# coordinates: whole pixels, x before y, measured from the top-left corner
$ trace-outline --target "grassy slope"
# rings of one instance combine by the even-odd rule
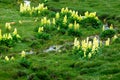
[[[58,79],[63,80],[61,79],[68,80],[94,80],[92,79],[99,80],[119,80],[120,78],[120,52],[120,44],[114,44],[108,47],[103,48],[103,53],[98,55],[94,58],[90,60],[88,60],[80,59],[78,55],[75,55],[71,54],[71,51],[68,51],[60,53],[49,53],[41,54],[41,50],[44,49],[49,46],[54,44],[63,43],[67,41],[73,41],[73,37],[61,35],[62,36],[55,35],[52,40],[48,41],[46,41],[43,46],[40,42],[38,48],[35,48],[36,50],[39,54],[28,55],[27,58],[28,62],[31,62],[31,65],[27,68],[24,67],[19,64],[20,59],[19,56],[20,56],[18,53],[23,50],[29,50],[33,48],[28,46],[33,42],[40,41],[38,40],[32,40],[34,33],[33,31],[35,26],[36,27],[39,23],[40,22],[34,22],[35,18],[31,17],[22,17],[19,15],[18,6],[13,8],[13,6],[9,4],[9,5],[4,4],[6,3],[0,3],[0,28],[5,29],[3,28],[6,22],[14,22],[16,23],[11,26],[18,28],[18,33],[23,37],[25,41],[23,43],[19,43],[9,51],[6,51],[3,55],[3,52],[1,55],[2,60],[5,57],[2,57],[2,56],[7,55],[12,56],[10,55],[14,55],[16,59],[15,61],[5,62],[1,60],[0,63],[0,80],[15,80],[13,79],[20,80],[25,80],[28,78],[34,77],[37,80],[36,76],[48,79],[52,79],[56,80]],[[109,2],[101,0],[95,2],[92,0],[87,1],[85,0],[80,0],[78,1],[82,4],[77,3],[77,0],[74,0],[74,2],[68,3],[69,0],[62,0],[58,3],[54,2],[48,2],[48,6],[52,8],[58,9],[62,7],[69,7],[78,10],[78,6],[82,12],[80,13],[82,13],[87,10],[90,11],[96,11],[98,15],[102,18],[101,14],[102,15],[106,15],[107,14],[106,18],[110,18],[111,22],[113,22],[115,26],[119,28],[120,22],[119,24],[119,20],[116,20],[112,19],[113,15],[116,17],[120,17],[119,7],[116,6],[119,6],[119,0],[114,1],[110,0],[109,1]],[[84,30],[85,35],[84,36],[92,35],[90,31],[86,32],[88,30]],[[18,24],[19,20],[23,20],[23,24]],[[94,33],[99,33],[98,31],[94,31]]]

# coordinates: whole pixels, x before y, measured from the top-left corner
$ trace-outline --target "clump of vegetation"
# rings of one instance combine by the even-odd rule
[[[92,44],[91,40],[90,42],[88,37],[87,40],[82,40],[81,44],[77,39],[78,38],[75,38],[74,43],[73,52],[74,54],[78,54],[81,56],[79,57],[89,58],[93,57],[95,54],[99,53],[100,46],[99,43],[98,39],[95,37]]]
[[[21,41],[21,37],[20,36],[17,32],[17,29],[15,28],[13,33],[8,33],[2,34],[2,30],[0,30],[0,45],[4,45],[9,47],[14,46],[15,43]]]
[[[44,31],[44,27],[39,27],[38,30],[38,32],[36,32],[36,37],[39,39],[47,40],[50,39],[50,34],[49,34],[45,32]]]
[[[85,16],[83,16],[83,20],[82,18],[80,22],[79,22],[81,25],[81,27],[92,27],[96,29],[101,27],[102,23],[101,22],[96,15],[96,12],[90,13],[87,12],[89,11],[85,12]]]
[[[99,41],[95,36],[93,40],[94,41],[89,41],[89,38],[85,39],[87,40],[82,40],[81,43],[76,39],[78,38],[75,38],[74,43],[73,49],[73,53],[76,54],[80,55],[81,59],[82,57],[85,58],[91,59],[90,58],[95,56],[96,54],[100,53],[102,44],[102,41]],[[108,46],[109,46],[110,42],[110,41],[109,37],[107,41],[106,39],[105,45]]]
[[[40,4],[36,7],[31,7],[31,6],[24,3],[24,4],[21,3],[20,7],[20,11],[21,15],[32,16],[37,16],[44,15],[48,14],[48,8],[44,6],[44,3]]]
[[[110,27],[110,28],[105,30],[103,25],[103,30],[101,34],[100,35],[101,39],[103,39],[112,38],[116,33],[115,29],[114,31],[112,24]]]

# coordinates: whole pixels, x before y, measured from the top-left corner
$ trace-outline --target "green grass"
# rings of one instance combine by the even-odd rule
[[[107,47],[102,47],[102,53],[95,56],[95,58],[89,59],[84,59],[79,57],[79,55],[72,54],[71,50],[66,50],[63,52],[55,52],[43,53],[43,49],[44,50],[50,46],[59,44],[63,44],[66,42],[73,42],[73,41],[75,37],[66,35],[56,34],[50,33],[53,35],[51,39],[46,41],[37,39],[34,36],[34,30],[37,25],[38,27],[41,17],[31,17],[20,16],[19,10],[19,6],[17,3],[16,5],[5,3],[7,2],[2,2],[2,0],[0,0],[0,29],[2,29],[2,32],[6,32],[5,28],[5,23],[8,22],[15,22],[15,24],[12,24],[12,32],[16,26],[18,32],[22,37],[22,43],[16,43],[16,45],[8,50],[2,51],[0,54],[0,80],[41,80],[92,80],[119,80],[120,78],[120,47],[119,49],[120,45],[119,43],[111,43],[111,45]],[[120,29],[120,9],[119,4],[120,0],[108,0],[110,1],[100,0],[72,0],[71,2],[68,0],[60,0],[60,2],[55,2],[51,0],[49,0],[46,4],[50,10],[54,11],[59,10],[63,7],[68,7],[72,9],[77,10],[82,14],[86,11],[95,12],[97,12],[97,14],[100,18],[102,21],[105,17],[110,25],[112,23],[119,31]],[[82,37],[80,37],[80,39],[84,39],[88,36],[97,35],[101,32],[101,29],[96,29],[98,30],[86,28],[81,28],[81,29],[83,33]],[[28,63],[28,67],[26,67],[22,64],[21,63],[21,58],[19,53],[23,50],[27,51],[33,50],[35,54],[27,55],[24,63]],[[5,61],[4,58],[6,55],[10,57],[10,56],[14,56],[15,57],[15,61]],[[39,19],[36,23],[35,20],[37,18]],[[22,24],[19,23],[20,19],[22,22]],[[2,50],[1,46],[0,50]],[[69,49],[70,45],[68,48]]]

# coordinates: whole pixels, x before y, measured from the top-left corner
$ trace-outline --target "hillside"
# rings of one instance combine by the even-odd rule
[[[29,6],[23,5],[24,1],[20,0],[0,0],[0,80],[119,80],[120,78],[120,20],[120,3],[119,5],[120,0],[114,0],[116,1],[111,0],[107,1],[103,0],[63,0],[31,0],[31,5]]]

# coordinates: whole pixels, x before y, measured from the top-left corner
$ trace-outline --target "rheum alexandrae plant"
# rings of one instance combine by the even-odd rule
[[[17,42],[21,40],[21,38],[19,34],[17,33],[17,29],[15,28],[13,33],[6,33],[2,34],[2,30],[0,28],[0,45],[4,45],[9,47],[12,46]]]
[[[103,30],[101,34],[100,35],[101,39],[102,39],[112,38],[116,33],[116,32],[113,28],[113,27],[112,23],[109,28],[106,29],[104,25],[102,29]]]
[[[80,43],[76,37],[74,40],[73,52],[74,54],[78,54],[81,56],[79,57],[87,58],[91,58],[95,56],[95,55],[99,53],[103,43],[102,41],[98,41],[100,40],[95,37],[94,37],[93,41],[90,41],[89,38],[88,36],[86,40],[82,40]],[[105,46],[109,46],[110,44],[110,38],[108,38],[105,42]]]
[[[47,12],[48,9],[47,6],[45,8],[44,3],[40,4],[36,7],[31,7],[30,5],[22,4],[21,2],[20,9],[20,13],[23,15],[36,16],[40,14],[42,15],[43,13]]]
[[[73,51],[76,55],[76,53],[79,54],[81,55],[79,56],[86,58],[90,58],[97,54],[98,52],[99,54],[100,45],[99,41],[96,37],[93,39],[93,43],[91,40],[90,42],[88,37],[86,40],[83,40],[82,39],[81,44],[77,39],[76,37],[74,41]]]
[[[44,32],[44,27],[39,27],[37,33],[36,31],[36,36],[38,39],[42,39],[46,40],[50,39],[50,35],[48,33]]]

